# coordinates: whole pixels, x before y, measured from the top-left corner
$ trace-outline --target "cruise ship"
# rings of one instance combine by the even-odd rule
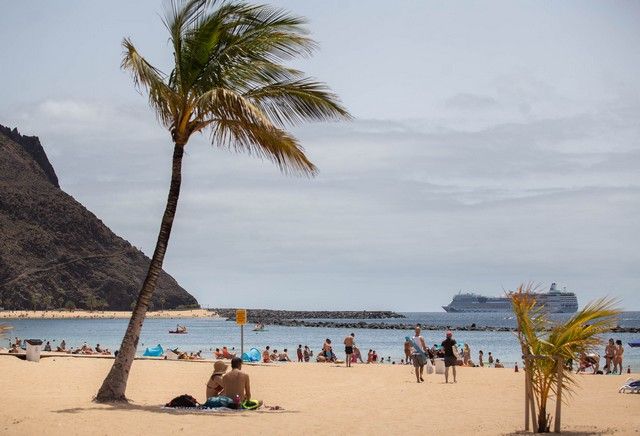
[[[512,310],[510,298],[508,296],[500,297],[489,297],[483,296],[473,293],[459,293],[453,297],[452,302],[448,305],[442,307],[447,312],[509,312]],[[535,293],[537,301],[541,305],[550,313],[575,313],[578,308],[577,295],[573,292],[569,292],[564,288],[558,291],[556,283],[552,283],[548,292]]]

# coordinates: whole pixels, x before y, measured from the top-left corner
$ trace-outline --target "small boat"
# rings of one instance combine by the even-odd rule
[[[175,330],[169,330],[169,333],[172,334],[184,334],[188,333],[186,326],[183,326],[177,325]]]
[[[640,349],[640,340],[636,340],[638,341],[633,341],[628,343],[630,347],[637,348],[635,347],[639,347]]]
[[[265,325],[261,323],[258,323],[253,330],[254,332],[265,331]]]

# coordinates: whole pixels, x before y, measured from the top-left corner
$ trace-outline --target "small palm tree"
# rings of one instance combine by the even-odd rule
[[[309,160],[297,140],[284,129],[305,121],[315,121],[349,119],[350,115],[325,85],[305,77],[302,72],[284,65],[287,60],[312,54],[316,46],[304,27],[305,19],[293,16],[282,10],[263,5],[256,6],[232,1],[177,0],[167,4],[164,23],[170,34],[174,62],[170,74],[165,74],[142,57],[129,38],[123,41],[124,53],[121,67],[131,73],[135,84],[148,92],[149,102],[161,124],[169,130],[174,145],[171,182],[166,206],[152,259],[115,362],[96,396],[99,402],[126,401],[125,392],[128,375],[134,358],[143,322],[161,270],[175,215],[180,191],[182,160],[185,147],[191,135],[208,130],[214,145],[253,154],[274,161],[282,171],[308,175],[314,175],[317,169]]]
[[[551,417],[547,407],[548,400],[555,396],[557,400],[559,378],[561,391],[571,393],[576,381],[570,363],[579,358],[580,354],[594,351],[602,342],[601,335],[615,326],[620,311],[613,308],[613,300],[601,299],[588,304],[580,311],[564,322],[553,324],[549,321],[545,308],[537,303],[535,295],[536,288],[531,284],[519,286],[518,290],[510,294],[517,323],[517,334],[525,361],[525,367],[531,388],[530,395],[534,405],[533,410],[537,410],[537,423],[536,432],[549,432]]]

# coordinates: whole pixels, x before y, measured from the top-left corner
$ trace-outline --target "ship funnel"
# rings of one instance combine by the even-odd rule
[[[557,289],[557,285],[556,283],[552,283],[550,289],[550,291],[556,291]]]

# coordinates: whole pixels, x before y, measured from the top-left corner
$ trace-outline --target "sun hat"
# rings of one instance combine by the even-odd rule
[[[222,361],[216,361],[214,364],[214,375],[220,375],[225,373],[227,369],[228,365],[224,362]]]

